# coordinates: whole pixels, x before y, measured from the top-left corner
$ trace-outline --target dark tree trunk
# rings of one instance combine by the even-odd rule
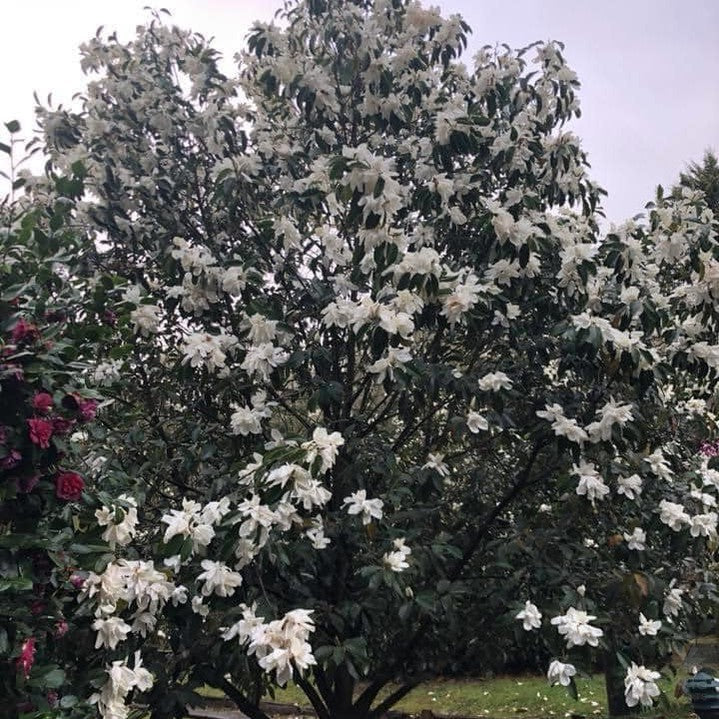
[[[625,691],[624,682],[625,670],[618,661],[614,651],[610,651],[605,654],[605,683],[607,699],[607,709],[610,717],[618,717],[628,715],[632,713],[625,701]]]

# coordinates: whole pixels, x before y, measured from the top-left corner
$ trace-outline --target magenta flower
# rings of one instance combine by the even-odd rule
[[[42,413],[48,412],[53,406],[53,398],[49,393],[43,392],[37,392],[32,399],[32,405],[35,410]]]
[[[18,671],[22,671],[24,678],[27,679],[34,663],[36,647],[36,640],[34,637],[30,637],[25,640],[22,646],[20,655],[16,662]]]
[[[49,447],[49,441],[54,429],[54,425],[51,421],[43,419],[34,418],[28,420],[30,440],[38,446],[45,449]]]

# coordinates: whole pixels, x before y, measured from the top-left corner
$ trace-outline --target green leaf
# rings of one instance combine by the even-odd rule
[[[65,672],[58,668],[50,671],[42,677],[42,681],[45,687],[50,688],[59,688],[65,681]]]
[[[11,134],[16,133],[21,129],[20,123],[16,120],[13,120],[6,123],[5,122],[5,126]]]

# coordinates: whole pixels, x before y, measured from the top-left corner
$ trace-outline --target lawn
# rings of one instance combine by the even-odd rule
[[[603,677],[581,678],[577,681],[578,700],[574,700],[562,686],[550,687],[544,677],[536,676],[515,677],[501,677],[479,680],[434,680],[421,685],[414,690],[394,708],[399,711],[415,714],[427,709],[437,714],[488,717],[495,719],[515,719],[525,717],[556,717],[560,719],[574,715],[607,717]],[[692,714],[686,697],[674,699],[674,681],[663,680],[660,685],[670,705],[641,714],[646,717],[687,717]],[[273,701],[304,706],[309,704],[301,690],[290,684],[286,689],[277,691]],[[207,689],[207,695],[218,697],[217,693]]]

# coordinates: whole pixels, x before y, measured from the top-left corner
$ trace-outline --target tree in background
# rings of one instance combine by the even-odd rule
[[[719,214],[719,162],[715,153],[711,150],[706,150],[701,164],[694,162],[689,163],[686,172],[680,173],[679,187],[675,188],[674,192],[681,192],[682,187],[704,193],[706,203],[715,215]]]

